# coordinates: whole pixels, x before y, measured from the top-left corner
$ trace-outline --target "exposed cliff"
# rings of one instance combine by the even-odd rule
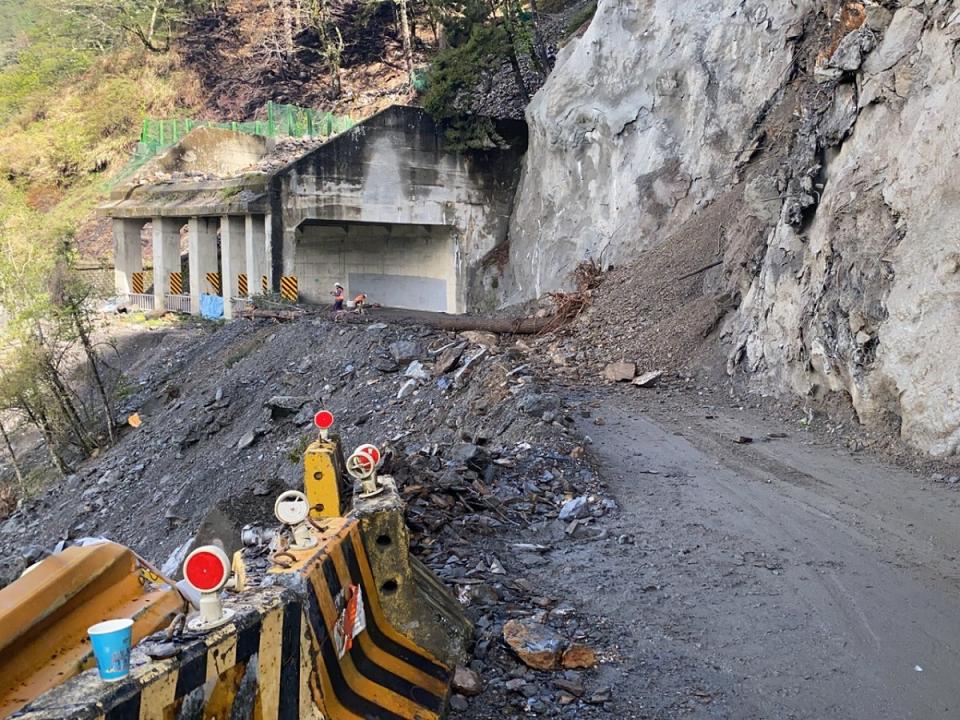
[[[533,296],[562,285],[568,272],[586,256],[619,265],[640,261],[651,247],[685,242],[694,226],[702,252],[704,234],[716,237],[715,258],[724,262],[698,282],[697,293],[715,299],[728,313],[719,335],[730,373],[746,372],[754,388],[766,392],[790,391],[818,398],[832,391],[848,395],[863,423],[898,423],[907,442],[934,454],[955,453],[960,445],[960,351],[956,337],[960,291],[960,210],[954,178],[960,170],[960,131],[953,121],[960,90],[955,67],[960,15],[948,2],[887,3],[727,0],[698,3],[603,1],[587,33],[561,51],[554,73],[528,109],[531,143],[513,222],[507,287],[511,300]]]

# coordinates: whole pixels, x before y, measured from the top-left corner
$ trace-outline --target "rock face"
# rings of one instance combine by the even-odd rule
[[[674,242],[676,230],[688,221],[703,223],[715,207],[729,207],[716,229],[723,274],[712,290],[734,298],[721,335],[729,373],[744,373],[757,390],[774,393],[789,391],[817,399],[834,392],[849,397],[863,423],[897,427],[906,441],[937,456],[960,450],[960,246],[960,209],[955,179],[960,171],[960,131],[955,121],[960,86],[954,54],[960,37],[960,12],[943,2],[895,3],[729,0],[692,3],[602,1],[587,33],[564,48],[551,77],[529,106],[530,144],[513,218],[507,299],[528,298],[561,286],[578,261],[591,256],[605,264],[625,264],[653,245]]]
[[[729,174],[731,161],[754,140],[756,119],[780,90],[794,59],[794,41],[813,2],[777,3],[737,0],[697,2],[601,0],[595,17],[583,37],[565,46],[548,81],[532,100],[527,112],[530,137],[511,233],[509,293],[517,299],[538,296],[564,282],[579,260],[589,257],[620,265],[641,250],[663,240],[674,223],[681,222],[716,197],[723,185],[714,178]]]
[[[822,197],[808,226],[799,228],[781,220],[771,233],[761,270],[746,292],[737,316],[727,326],[734,345],[729,368],[739,365],[756,374],[759,386],[774,390],[786,387],[804,395],[833,391],[848,394],[861,420],[870,425],[892,419],[908,442],[935,455],[955,454],[960,446],[960,346],[957,336],[960,283],[960,211],[954,179],[960,171],[960,131],[955,121],[957,95],[960,89],[952,54],[960,35],[957,16],[927,15],[915,8],[899,8],[875,51],[866,57],[863,68],[838,87],[855,107],[849,135],[824,153]]]

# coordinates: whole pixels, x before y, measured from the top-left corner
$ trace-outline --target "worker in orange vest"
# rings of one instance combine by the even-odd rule
[[[365,302],[367,298],[366,294],[360,293],[355,297],[354,302],[356,310],[355,311],[360,314],[363,314],[365,305]]]
[[[334,299],[334,305],[333,309],[336,311],[343,310],[345,295],[343,285],[337,282],[334,287],[334,291],[330,292]]]

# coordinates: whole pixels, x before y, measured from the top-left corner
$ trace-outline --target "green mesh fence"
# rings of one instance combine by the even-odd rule
[[[116,184],[130,177],[152,159],[176,143],[193,129],[200,127],[212,127],[268,137],[329,137],[343,132],[354,126],[355,122],[349,116],[340,116],[327,112],[318,112],[310,108],[268,102],[266,109],[266,119],[246,122],[218,122],[187,119],[144,119],[140,140],[134,151],[131,161],[111,183]]]

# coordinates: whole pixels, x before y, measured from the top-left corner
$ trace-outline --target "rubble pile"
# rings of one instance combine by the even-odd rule
[[[155,344],[127,374],[129,392],[118,411],[140,421],[126,426],[119,443],[60,484],[28,501],[0,524],[0,580],[4,584],[56,547],[85,536],[104,536],[127,545],[173,574],[196,532],[221,516],[271,524],[272,501],[283,489],[302,487],[302,452],[315,434],[311,417],[322,406],[334,412],[347,453],[364,441],[378,444],[407,504],[413,551],[453,589],[477,629],[475,655],[460,672],[453,708],[466,717],[501,717],[527,713],[579,717],[609,712],[609,694],[590,673],[610,640],[602,635],[603,624],[578,615],[575,595],[557,571],[570,548],[610,540],[599,522],[617,508],[586,461],[584,443],[573,430],[575,416],[591,410],[567,404],[532,372],[543,339],[511,342],[488,333],[454,333],[377,323],[343,326],[324,317],[309,316],[290,323],[256,320],[215,327],[190,321],[154,332]],[[556,651],[552,662],[532,661],[524,640],[510,630],[520,625],[531,642],[544,635]]]

